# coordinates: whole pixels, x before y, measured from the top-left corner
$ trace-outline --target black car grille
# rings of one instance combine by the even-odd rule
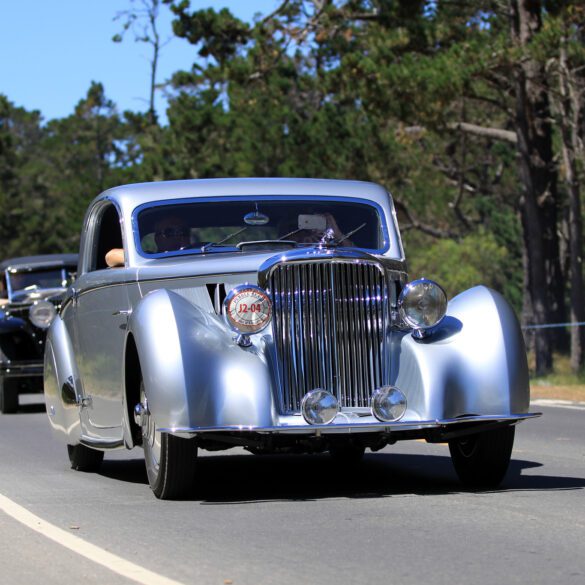
[[[281,412],[287,414],[299,412],[302,397],[313,388],[323,388],[334,394],[342,407],[369,407],[371,393],[385,381],[384,349],[388,319],[388,288],[383,270],[377,263],[364,261],[347,261],[337,259],[333,261],[279,263],[270,273],[268,287],[273,303],[273,327],[281,390]]]
[[[42,359],[41,349],[28,332],[20,330],[16,331],[0,334],[0,352],[3,357],[2,360],[8,360],[11,362],[18,362],[30,360],[37,360]]]

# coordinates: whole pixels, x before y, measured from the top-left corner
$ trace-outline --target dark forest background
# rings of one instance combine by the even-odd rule
[[[39,111],[27,111],[0,94],[0,250],[4,256],[77,250],[82,217],[89,201],[104,189],[124,183],[189,178],[265,176],[346,178],[375,181],[390,189],[397,207],[411,275],[432,277],[444,285],[449,295],[483,282],[505,294],[526,325],[585,321],[582,260],[583,250],[581,195],[584,165],[585,103],[585,2],[578,0],[285,0],[250,24],[237,19],[228,11],[199,10],[187,0],[129,0],[128,10],[117,15],[121,30],[114,42],[145,42],[151,53],[150,85],[143,90],[151,105],[146,112],[120,112],[99,81],[94,82],[69,117],[45,121]],[[572,327],[569,333],[562,329],[540,329],[530,336],[537,375],[552,370],[553,350],[570,352],[573,370],[582,370],[585,359],[582,327]],[[156,68],[164,43],[157,24],[162,10],[174,13],[173,34],[193,46],[193,67],[160,84]],[[168,98],[167,122],[162,125],[154,108],[154,92],[165,91]]]

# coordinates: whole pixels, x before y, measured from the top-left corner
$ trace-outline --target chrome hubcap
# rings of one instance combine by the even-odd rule
[[[136,424],[141,427],[143,427],[144,417],[148,415],[148,405],[141,402],[135,405],[134,410],[134,419]]]
[[[148,406],[148,402],[144,390],[141,390],[141,401],[135,408],[135,419],[137,416],[137,408],[139,411],[139,423],[142,430],[143,446],[148,474],[158,475],[161,450],[161,433],[156,431],[156,426],[154,418],[151,414]]]

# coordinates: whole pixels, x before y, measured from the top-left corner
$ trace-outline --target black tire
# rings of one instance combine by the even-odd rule
[[[104,452],[89,448],[81,444],[67,446],[68,453],[71,464],[71,468],[78,471],[89,472],[97,472],[101,466],[104,456]]]
[[[18,380],[7,378],[3,376],[0,376],[0,412],[7,414],[13,414],[17,412],[19,404]]]
[[[340,465],[356,465],[360,463],[365,453],[365,447],[361,445],[351,438],[347,440],[332,442],[329,447],[329,452],[333,460]]]
[[[151,489],[156,497],[163,500],[171,500],[184,498],[190,495],[195,487],[196,471],[197,445],[193,439],[187,439],[156,431],[156,424],[153,417],[148,411],[148,404],[144,389],[143,383],[141,383],[141,402],[144,406],[145,413],[142,420],[142,442],[148,479]]]
[[[515,430],[514,425],[503,428],[476,434],[449,441],[449,449],[454,467],[461,482],[468,487],[488,489],[497,487],[503,479],[509,466],[514,442]]]

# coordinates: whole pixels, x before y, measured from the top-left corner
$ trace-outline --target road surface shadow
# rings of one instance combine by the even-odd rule
[[[193,494],[187,499],[210,505],[253,503],[264,501],[307,501],[339,497],[356,499],[412,495],[424,496],[466,492],[487,493],[476,490],[468,490],[459,483],[449,456],[378,453],[366,455],[361,463],[353,466],[340,467],[327,455],[252,455],[206,456],[198,458],[198,483]],[[508,473],[497,492],[556,490],[573,490],[585,488],[585,477],[561,477],[549,475],[522,474],[526,470],[542,467],[540,463],[522,460],[512,460]],[[106,461],[102,464],[101,475],[124,482],[148,484],[143,461],[139,459]]]
[[[140,458],[128,460],[119,459],[113,460],[109,460],[107,454],[100,468],[99,474],[105,477],[130,483],[143,484],[148,484],[144,460]]]
[[[44,403],[32,403],[28,404],[20,404],[16,414],[23,414],[42,413],[46,412],[46,407]]]

